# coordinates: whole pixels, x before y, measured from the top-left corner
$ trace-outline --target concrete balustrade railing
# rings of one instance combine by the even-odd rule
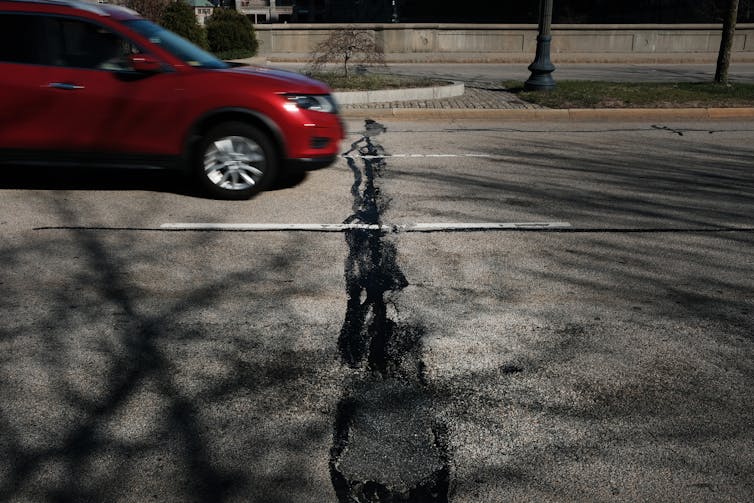
[[[716,60],[721,36],[721,25],[553,25],[552,58],[554,62],[594,63],[599,62],[708,62]],[[537,31],[536,25],[411,24],[366,24],[358,26],[372,33],[378,45],[383,48],[387,62],[530,62],[535,51]],[[264,24],[255,26],[260,44],[260,55],[272,61],[307,61],[313,48],[333,31],[346,26],[334,24]],[[733,47],[733,61],[754,62],[754,24],[744,24],[737,27]]]

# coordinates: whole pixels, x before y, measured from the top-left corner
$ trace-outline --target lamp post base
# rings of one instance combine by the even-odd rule
[[[551,36],[537,36],[537,47],[535,61],[527,68],[532,72],[530,78],[523,84],[526,91],[548,91],[555,88],[556,84],[551,75],[555,68],[550,59],[550,54]]]

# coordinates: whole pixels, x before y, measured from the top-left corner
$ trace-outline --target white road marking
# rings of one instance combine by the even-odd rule
[[[476,154],[470,153],[472,154],[394,154],[372,155],[348,154],[343,154],[341,157],[349,159],[363,159],[370,160],[392,158],[495,158],[500,156],[496,156],[488,154]]]
[[[174,230],[214,230],[237,231],[305,231],[328,232],[339,232],[356,229],[378,230],[385,226],[373,224],[308,224],[282,223],[278,224],[274,223],[171,223],[165,223],[160,226],[161,229]]]
[[[564,222],[535,222],[513,223],[421,223],[390,225],[366,224],[357,223],[339,224],[251,223],[164,223],[159,227],[164,230],[209,231],[255,231],[259,232],[272,231],[343,232],[349,230],[380,230],[386,232],[431,232],[454,231],[507,230],[561,229],[571,227],[570,223]]]
[[[404,232],[455,231],[480,230],[495,230],[518,229],[526,230],[537,229],[553,229],[568,228],[572,225],[566,222],[534,222],[512,223],[439,223],[418,223],[401,225],[397,226],[399,231]]]

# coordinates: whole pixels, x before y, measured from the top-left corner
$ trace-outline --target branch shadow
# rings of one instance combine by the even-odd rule
[[[6,266],[0,274],[1,353],[0,364],[0,459],[0,499],[46,501],[217,501],[246,500],[285,501],[318,493],[332,494],[332,487],[319,488],[314,457],[326,465],[331,433],[328,414],[296,414],[304,397],[327,413],[328,401],[319,395],[319,386],[336,385],[326,348],[313,347],[303,339],[322,329],[292,301],[298,296],[316,297],[325,294],[326,285],[288,282],[301,267],[308,266],[308,237],[284,238],[282,248],[269,255],[251,255],[252,260],[236,262],[234,267],[213,267],[201,253],[225,248],[220,234],[202,233],[180,240],[168,236],[172,248],[166,252],[164,244],[129,233],[111,235],[78,229],[50,235],[30,234],[0,245],[0,258]],[[60,218],[75,228],[81,216],[59,193],[43,195]],[[278,284],[293,292],[291,297],[276,295]],[[276,319],[257,316],[265,310],[278,312]],[[158,275],[157,283],[144,283],[145,276]],[[315,390],[307,383],[322,381]],[[252,242],[244,248],[267,245]],[[32,268],[36,277],[24,277]],[[240,308],[233,302],[243,297]],[[188,263],[180,263],[181,252]],[[206,272],[194,270],[202,264]]]
[[[499,132],[482,132],[464,148],[493,156],[492,160],[437,166],[393,163],[387,184],[402,186],[402,198],[392,205],[393,218],[417,214],[439,221],[569,221],[578,232],[470,232],[462,234],[403,234],[398,237],[406,276],[413,279],[403,311],[427,322],[426,375],[439,415],[448,419],[452,458],[451,501],[499,501],[502,494],[511,501],[706,500],[744,501],[751,490],[749,443],[753,432],[747,404],[754,400],[754,368],[751,357],[754,297],[754,172],[751,167],[754,150],[750,144],[720,146],[697,137],[645,136],[642,143],[620,140],[607,146],[569,138],[554,143],[535,136],[507,139]],[[431,267],[426,263],[426,250],[433,250]]]

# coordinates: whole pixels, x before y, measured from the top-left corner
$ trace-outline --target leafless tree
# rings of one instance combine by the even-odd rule
[[[714,80],[717,83],[727,84],[728,80],[728,73],[730,62],[732,46],[738,12],[739,0],[729,0],[728,8],[724,17],[722,37],[717,63],[716,72]]]
[[[345,77],[349,77],[349,64],[357,63],[362,65],[385,66],[385,61],[383,48],[376,44],[372,33],[354,26],[348,26],[340,30],[335,31],[316,46],[311,55],[310,69],[314,72],[321,70],[328,63],[342,63]]]

